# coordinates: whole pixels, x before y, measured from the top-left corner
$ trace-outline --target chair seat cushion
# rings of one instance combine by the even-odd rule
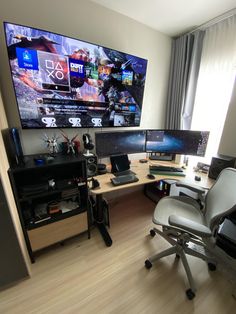
[[[175,215],[184,217],[198,223],[203,224],[205,225],[204,218],[199,206],[199,205],[196,200],[190,198],[185,196],[169,196],[162,198],[158,203],[155,209],[153,216],[153,222],[156,224],[164,225],[169,226],[168,220],[170,215]]]

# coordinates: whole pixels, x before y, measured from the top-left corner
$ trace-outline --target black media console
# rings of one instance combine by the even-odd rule
[[[85,231],[88,231],[88,237],[90,237],[89,223],[90,219],[88,208],[88,190],[87,185],[86,162],[85,158],[76,156],[64,156],[59,155],[53,158],[46,156],[24,156],[25,165],[16,166],[9,169],[9,174],[20,219],[31,261],[34,262],[34,252],[51,245],[55,243],[59,243],[68,238],[76,235]]]

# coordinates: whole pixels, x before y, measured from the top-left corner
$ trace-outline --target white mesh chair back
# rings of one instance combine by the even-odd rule
[[[218,177],[215,183],[212,187],[207,194],[205,201],[205,218],[206,224],[212,231],[219,222],[221,217],[231,213],[236,209],[236,169],[232,168],[224,168]]]

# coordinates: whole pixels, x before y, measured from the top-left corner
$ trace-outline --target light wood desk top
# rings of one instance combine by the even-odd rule
[[[122,185],[118,186],[113,186],[110,179],[115,176],[111,173],[108,173],[94,177],[99,181],[100,187],[90,191],[95,195],[111,192],[118,190],[129,188],[146,184],[165,179],[172,179],[180,181],[180,180],[186,183],[194,184],[200,186],[204,188],[210,188],[213,184],[215,180],[208,178],[207,174],[201,174],[194,172],[192,168],[185,169],[186,177],[179,176],[167,175],[155,175],[155,179],[150,179],[146,177],[149,172],[149,165],[153,165],[157,164],[180,167],[180,165],[172,162],[154,161],[150,160],[146,163],[141,163],[133,159],[131,162],[130,169],[137,174],[136,175],[139,179],[139,181],[132,183]],[[195,175],[201,176],[201,181],[194,181]]]
[[[150,179],[146,177],[149,172],[149,165],[159,164],[179,167],[179,165],[174,163],[169,162],[151,161],[150,160],[146,163],[141,163],[138,161],[133,161],[132,159],[130,167],[133,172],[135,172],[137,177],[138,177],[139,181],[118,186],[113,186],[110,180],[115,175],[108,173],[103,175],[95,176],[100,185],[98,188],[91,190],[91,192],[96,198],[96,205],[97,209],[96,214],[96,224],[103,238],[106,245],[111,247],[112,243],[112,240],[108,232],[104,223],[104,212],[102,199],[104,193],[115,192],[115,191],[134,187],[158,181],[165,179],[171,179],[184,181],[186,183],[194,184],[205,188],[209,188],[213,184],[214,180],[209,179],[207,175],[201,174],[201,181],[195,181],[194,178],[196,174],[192,169],[186,169],[186,176],[184,177],[169,175],[155,175],[155,179]]]

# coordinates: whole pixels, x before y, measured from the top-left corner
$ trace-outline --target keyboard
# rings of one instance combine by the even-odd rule
[[[149,169],[150,173],[153,174],[167,175],[172,176],[184,176],[186,175],[183,169],[175,167],[167,166],[155,165],[151,166],[150,164]]]
[[[111,181],[114,186],[118,186],[120,185],[136,182],[140,180],[133,174],[127,174],[129,175],[124,175],[112,178],[111,177]]]
[[[151,170],[156,171],[160,172],[158,171],[171,172],[183,172],[183,169],[181,168],[173,167],[169,166],[155,165],[150,165],[149,168]]]

